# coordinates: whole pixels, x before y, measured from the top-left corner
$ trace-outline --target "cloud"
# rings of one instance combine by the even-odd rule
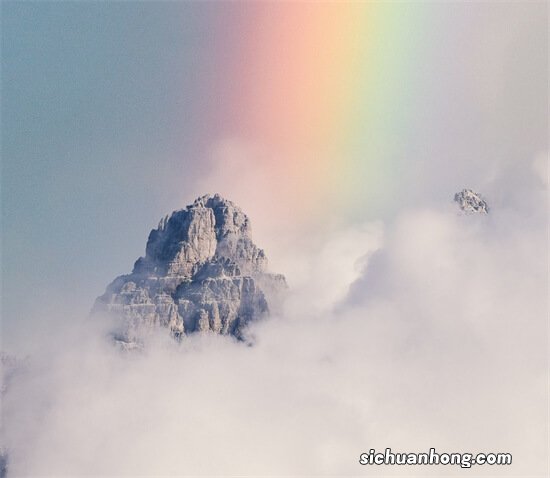
[[[421,452],[433,447],[442,452],[512,452],[515,462],[510,468],[477,467],[476,475],[542,475],[547,471],[548,435],[547,408],[547,296],[546,189],[530,187],[531,181],[511,182],[510,175],[501,173],[495,180],[506,180],[500,188],[520,188],[488,216],[463,215],[449,204],[408,208],[384,221],[329,229],[315,237],[302,238],[281,260],[293,286],[283,314],[253,325],[254,347],[247,347],[221,336],[193,336],[179,346],[158,333],[142,354],[122,354],[104,340],[109,323],[69,318],[50,336],[28,334],[35,349],[24,369],[12,380],[3,401],[2,438],[10,450],[10,471],[14,476],[145,475],[356,475],[369,472],[358,464],[359,454],[371,448]],[[390,467],[376,469],[375,474],[452,475],[462,472],[459,468]]]
[[[548,187],[548,152],[541,152],[535,156],[532,167],[541,184],[546,187]]]

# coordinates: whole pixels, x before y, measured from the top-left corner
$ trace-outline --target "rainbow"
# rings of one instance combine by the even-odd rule
[[[217,38],[218,55],[224,58],[211,115],[215,116],[219,136],[240,138],[259,145],[271,153],[257,158],[275,179],[283,177],[285,192],[308,201],[303,210],[310,215],[318,202],[343,206],[353,214],[383,199],[385,194],[391,194],[391,175],[399,174],[399,163],[406,160],[401,153],[413,128],[416,92],[413,72],[423,64],[419,54],[430,49],[419,47],[428,18],[422,5],[395,3],[278,3],[234,3],[228,14],[224,6],[218,21],[222,38]]]

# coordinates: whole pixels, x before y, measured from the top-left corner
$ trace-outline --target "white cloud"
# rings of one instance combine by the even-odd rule
[[[179,348],[163,337],[152,343],[143,355],[121,355],[103,340],[104,325],[87,321],[56,332],[33,353],[28,369],[13,381],[3,403],[3,434],[11,452],[11,469],[15,475],[171,475],[355,475],[369,472],[358,464],[358,454],[370,448],[409,451],[504,451],[514,453],[514,466],[497,469],[499,476],[545,474],[547,463],[547,250],[544,214],[523,215],[523,207],[511,203],[504,209],[494,208],[489,216],[464,216],[447,206],[403,211],[396,219],[386,221],[383,241],[381,224],[356,225],[322,237],[292,272],[296,284],[284,315],[259,323],[252,329],[257,343],[250,348],[221,337],[192,337]],[[376,470],[376,474],[453,475],[463,471],[457,468],[390,467]],[[494,467],[477,468],[476,475],[495,475]],[[288,265],[299,255],[300,247],[288,251]],[[541,193],[524,189],[525,196]],[[536,205],[543,212],[547,203]]]
[[[535,156],[532,167],[535,173],[543,186],[547,187],[549,182],[548,175],[549,174],[548,167],[548,156],[549,158],[548,152],[541,152]]]

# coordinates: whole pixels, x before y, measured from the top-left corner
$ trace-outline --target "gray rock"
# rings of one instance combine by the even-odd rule
[[[287,286],[284,276],[268,273],[265,253],[252,242],[249,218],[235,205],[216,194],[200,197],[193,204],[162,219],[157,228],[151,231],[147,243],[145,256],[138,259],[131,274],[118,277],[107,288],[106,292],[96,300],[93,312],[107,313],[121,318],[120,329],[115,335],[116,342],[124,349],[131,349],[144,331],[156,326],[165,327],[177,338],[195,332],[211,332],[241,338],[247,324],[266,315],[275,308]]]
[[[460,192],[455,194],[454,201],[457,202],[461,210],[467,213],[473,213],[488,214],[489,208],[485,200],[481,196],[470,189],[465,189]]]
[[[8,451],[6,448],[0,447],[0,478],[5,478],[7,477],[8,469]]]

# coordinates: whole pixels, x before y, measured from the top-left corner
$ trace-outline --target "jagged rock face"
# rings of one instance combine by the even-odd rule
[[[457,202],[461,210],[467,213],[473,213],[488,214],[489,208],[485,200],[481,196],[470,189],[465,189],[460,192],[455,194],[454,201]]]
[[[199,331],[210,331],[221,334],[230,334],[240,337],[246,324],[267,314],[274,302],[287,287],[283,275],[268,274],[266,254],[252,242],[249,219],[236,205],[217,195],[206,195],[198,199],[185,209],[176,211],[162,219],[157,228],[151,231],[147,244],[145,257],[138,259],[131,274],[116,278],[107,288],[106,293],[97,299],[94,308],[94,312],[106,312],[122,318],[120,337],[123,342],[130,343],[139,335],[140,331],[156,325],[166,327],[177,337]]]

